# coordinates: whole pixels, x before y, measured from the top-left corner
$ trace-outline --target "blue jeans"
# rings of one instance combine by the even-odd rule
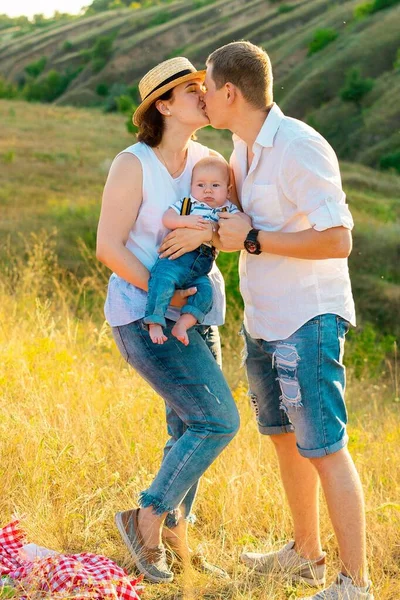
[[[170,436],[165,448],[163,460],[159,471],[149,488],[140,494],[140,503],[142,507],[152,506],[155,514],[172,513],[182,505],[186,516],[190,515],[200,477],[233,438],[239,427],[238,411],[227,383],[214,357],[219,354],[218,342],[210,339],[214,333],[213,328],[195,326],[188,331],[189,346],[182,345],[170,332],[175,322],[166,320],[167,342],[161,345],[152,343],[146,326],[142,319],[126,325],[112,328],[114,338],[123,357],[151,386],[165,400],[168,432]],[[175,525],[173,514],[168,525]],[[206,344],[207,337],[211,348]]]
[[[164,327],[166,326],[165,314],[176,289],[186,289],[193,286],[197,287],[197,293],[189,297],[186,305],[181,309],[181,314],[192,314],[196,319],[198,323],[202,323],[206,314],[212,309],[212,288],[210,280],[207,276],[212,267],[214,256],[214,249],[203,244],[196,250],[189,252],[174,260],[166,258],[159,258],[152,269],[150,276],[145,318],[144,323],[149,324],[159,324]]]
[[[253,339],[243,327],[245,343],[245,361],[249,386],[249,394],[251,403],[255,412],[260,433],[270,435],[294,432],[300,454],[308,458],[316,458],[337,452],[347,444],[348,439],[346,431],[347,413],[344,400],[345,382],[345,368],[343,364],[344,343],[349,324],[339,316],[332,314],[324,314],[315,317],[302,326],[287,339],[268,342],[261,339]]]

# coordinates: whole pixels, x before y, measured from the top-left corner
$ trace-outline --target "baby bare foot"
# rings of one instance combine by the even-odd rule
[[[161,325],[157,324],[149,324],[149,334],[151,339],[153,343],[158,344],[162,344],[167,341],[168,338],[164,335]]]
[[[192,314],[186,313],[180,316],[180,317],[172,329],[171,333],[182,343],[186,346],[189,344],[189,338],[188,340],[187,330],[198,322]]]
[[[182,343],[186,346],[189,344],[189,341],[187,333],[187,328],[183,325],[179,325],[178,323],[172,328],[171,332],[174,337],[175,337]]]

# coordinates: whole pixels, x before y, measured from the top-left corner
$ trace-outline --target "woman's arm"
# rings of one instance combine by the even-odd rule
[[[125,246],[130,231],[137,218],[142,199],[142,170],[140,162],[134,155],[125,153],[118,156],[114,161],[111,167],[104,190],[97,234],[97,248],[96,255],[99,261],[103,263],[120,277],[137,287],[147,291],[149,272],[144,266]]]
[[[113,163],[104,189],[101,212],[98,226],[96,255],[99,261],[103,263],[120,277],[135,286],[146,291],[148,290],[149,271],[125,246],[130,231],[136,220],[142,200],[142,170],[140,162],[135,156],[127,153],[118,156]],[[178,290],[175,294],[172,302],[174,306],[180,307],[184,305],[188,296],[196,293],[195,287],[188,290]]]

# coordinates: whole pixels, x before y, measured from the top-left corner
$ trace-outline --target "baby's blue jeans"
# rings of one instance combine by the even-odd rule
[[[151,271],[149,283],[147,304],[144,322],[148,324],[159,324],[164,327],[166,326],[165,314],[176,289],[186,289],[193,286],[197,288],[197,293],[187,299],[187,304],[181,309],[181,314],[189,313],[195,317],[198,323],[203,323],[205,315],[212,309],[212,285],[207,275],[211,270],[214,258],[214,249],[208,246],[203,245],[193,251],[189,252],[174,260],[166,258],[159,258]]]

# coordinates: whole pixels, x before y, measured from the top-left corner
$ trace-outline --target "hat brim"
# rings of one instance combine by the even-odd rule
[[[135,126],[139,126],[142,120],[145,113],[153,102],[162,96],[164,93],[182,83],[192,80],[200,80],[204,81],[206,72],[206,70],[202,70],[196,71],[178,78],[156,90],[151,94],[138,106],[133,115],[132,120]]]

